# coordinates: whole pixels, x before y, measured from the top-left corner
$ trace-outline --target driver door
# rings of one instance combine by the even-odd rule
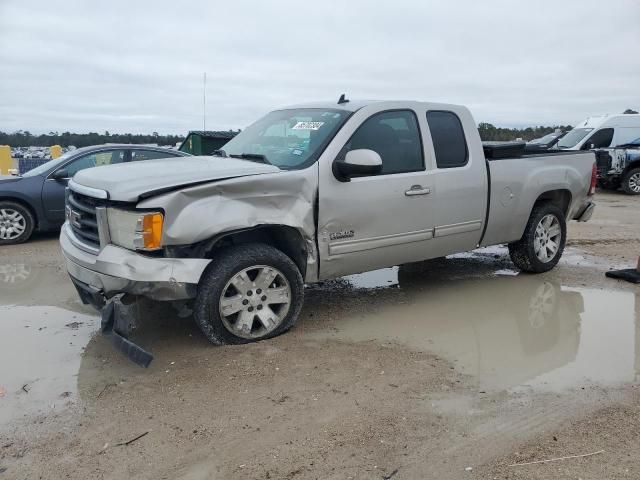
[[[330,162],[321,162],[319,176],[318,242],[320,258],[320,278],[328,278],[371,270],[404,263],[428,256],[427,250],[433,234],[433,176],[428,174],[425,167],[425,158],[417,114],[411,110],[392,110],[373,114],[362,123],[348,140],[338,155],[343,156],[348,150],[367,149],[376,151],[382,159],[382,170],[379,174],[352,178],[346,182],[339,181],[333,174]]]

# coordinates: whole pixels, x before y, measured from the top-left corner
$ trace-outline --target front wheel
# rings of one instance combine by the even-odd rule
[[[304,291],[302,277],[295,263],[282,252],[270,246],[262,244],[245,244],[231,247],[221,251],[204,273],[200,281],[194,307],[194,316],[197,323],[207,338],[214,344],[242,344],[274,337],[288,330],[297,320],[302,306]]]
[[[640,168],[634,168],[627,172],[624,177],[622,183],[622,187],[625,193],[632,195],[640,195]]]
[[[514,264],[522,271],[534,273],[541,273],[551,270],[558,262],[564,249],[566,240],[566,223],[564,214],[558,207],[550,203],[544,203],[534,207],[522,237],[519,241],[509,244],[509,253]]]

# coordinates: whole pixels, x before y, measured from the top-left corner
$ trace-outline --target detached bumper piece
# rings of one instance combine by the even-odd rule
[[[131,303],[124,301],[127,295],[121,294],[115,296],[106,302],[101,311],[102,319],[102,330],[103,334],[110,335],[115,348],[119,350],[135,363],[145,368],[149,366],[153,359],[153,355],[128,339],[130,335],[135,329],[137,325],[137,306],[135,301]]]

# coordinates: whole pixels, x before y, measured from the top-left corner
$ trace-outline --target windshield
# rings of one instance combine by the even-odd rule
[[[282,169],[297,169],[304,168],[315,162],[326,145],[349,116],[350,112],[335,109],[291,109],[271,112],[247,128],[222,147],[223,151],[228,155],[261,158]]]
[[[30,177],[40,175],[46,173],[51,169],[67,160],[71,157],[72,152],[67,152],[67,153],[55,159],[49,161],[39,166],[34,168],[23,174],[23,177]]]
[[[577,144],[588,134],[594,129],[590,128],[578,128],[572,130],[568,133],[558,142],[557,146],[560,148],[569,148],[573,147]]]

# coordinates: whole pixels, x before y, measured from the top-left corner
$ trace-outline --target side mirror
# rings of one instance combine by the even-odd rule
[[[61,180],[69,178],[69,174],[67,169],[65,168],[61,168],[53,173],[50,177],[56,180]]]
[[[351,177],[373,175],[380,173],[382,169],[382,160],[379,154],[373,150],[365,149],[352,150],[346,153],[344,160],[336,160],[333,164],[333,172],[335,177],[340,181],[347,182]]]

